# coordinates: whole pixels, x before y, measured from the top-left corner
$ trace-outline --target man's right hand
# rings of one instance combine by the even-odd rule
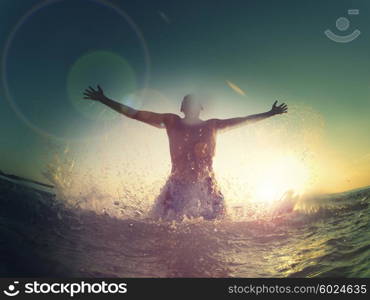
[[[96,101],[101,101],[106,98],[102,89],[98,84],[96,90],[90,86],[89,87],[88,89],[85,89],[84,94],[84,99]]]
[[[166,122],[170,119],[179,118],[179,116],[172,114],[155,113],[155,112],[137,110],[126,105],[112,100],[105,96],[103,91],[101,87],[97,84],[97,89],[90,87],[84,91],[84,99],[96,101],[100,102],[105,105],[109,107],[119,113],[125,115],[125,116],[148,124],[161,129],[166,128]]]

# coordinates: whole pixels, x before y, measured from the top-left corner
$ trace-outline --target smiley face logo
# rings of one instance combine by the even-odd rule
[[[329,29],[328,29],[324,32],[327,37],[333,41],[340,43],[348,43],[354,40],[361,34],[360,30],[356,29],[352,33],[345,35],[338,35],[334,33]],[[341,17],[336,20],[336,28],[340,31],[345,31],[349,28],[350,24],[350,21],[345,17]],[[349,10],[348,11],[348,15],[358,15],[360,10],[356,9],[351,9]]]
[[[5,290],[3,291],[5,295],[10,296],[15,296],[19,294],[19,290],[16,290],[15,288],[15,284],[16,284],[20,283],[18,281],[14,281],[14,284],[10,284],[8,287],[8,290]]]

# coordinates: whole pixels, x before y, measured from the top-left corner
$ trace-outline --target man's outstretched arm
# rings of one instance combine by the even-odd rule
[[[216,125],[217,129],[223,130],[224,129],[234,128],[243,125],[254,123],[272,116],[279,114],[287,113],[288,109],[288,106],[284,103],[281,104],[277,106],[277,101],[275,101],[270,111],[268,111],[263,113],[251,115],[243,117],[226,119],[216,119]]]
[[[112,100],[105,96],[103,91],[98,84],[97,89],[90,87],[84,91],[84,99],[96,101],[100,102],[105,105],[118,112],[132,119],[135,119],[156,127],[161,128],[165,128],[165,124],[167,120],[173,114],[164,114],[138,110],[132,108],[126,105],[117,102]]]

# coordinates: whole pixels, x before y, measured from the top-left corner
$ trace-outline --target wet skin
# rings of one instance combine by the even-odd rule
[[[187,124],[184,120],[173,114],[166,123],[166,129],[169,140],[170,153],[172,166],[171,177],[188,181],[195,182],[203,179],[207,177],[213,177],[213,167],[212,169],[213,158],[215,154],[216,136],[217,131],[213,120],[203,121],[198,122],[195,124]]]

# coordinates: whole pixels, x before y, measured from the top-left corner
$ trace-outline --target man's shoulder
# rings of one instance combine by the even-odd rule
[[[166,126],[171,125],[169,126],[173,125],[172,126],[176,123],[181,119],[180,116],[177,115],[172,113],[165,113],[163,114],[164,118],[163,117],[164,121],[164,124],[165,122]]]
[[[205,121],[208,125],[212,126],[216,126],[217,124],[220,120],[221,119],[212,118],[214,119],[209,119]]]
[[[181,119],[180,116],[176,115],[178,114],[169,113],[165,113],[164,114],[163,113],[165,120],[179,120]]]

